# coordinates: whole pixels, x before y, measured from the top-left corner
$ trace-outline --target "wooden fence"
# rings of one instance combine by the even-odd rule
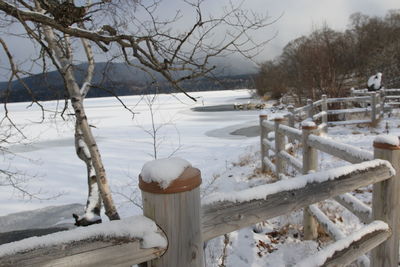
[[[381,96],[382,101],[388,108],[393,107],[399,107],[400,103],[400,89],[387,89],[383,88],[375,92]],[[361,89],[355,90],[357,89],[352,88],[350,93],[351,97],[362,96],[368,96],[372,93],[367,90],[369,89]]]
[[[317,135],[322,128],[310,123],[303,124],[301,131],[286,125],[283,118],[268,121],[266,116],[260,116],[260,122],[262,127],[261,144],[263,170],[271,169],[279,177],[285,173],[285,165],[291,165],[303,174],[294,177],[236,192],[211,194],[201,204],[199,189],[201,179],[199,170],[189,167],[164,190],[157,182],[147,183],[140,179],[139,187],[142,191],[144,215],[154,221],[165,235],[168,241],[168,248],[142,248],[140,240],[117,238],[105,240],[90,240],[63,244],[56,247],[44,245],[37,249],[17,252],[0,257],[0,266],[129,266],[139,263],[143,266],[198,267],[204,266],[203,246],[205,241],[260,222],[304,208],[304,228],[306,239],[316,238],[316,224],[320,223],[335,242],[298,265],[307,266],[307,260],[319,259],[315,264],[319,266],[335,266],[349,264],[372,249],[371,258],[372,266],[397,266],[399,257],[398,214],[400,183],[400,146],[384,138],[376,139],[373,145],[374,153],[343,144],[333,142]],[[368,224],[347,237],[314,204],[333,197]],[[318,171],[318,149],[352,163],[352,165],[330,170]],[[371,208],[346,193],[373,183],[373,196]],[[303,156],[301,160],[296,158],[287,151],[286,135],[288,139],[301,141],[303,146]],[[270,132],[276,133],[274,141],[267,138]],[[326,116],[326,108],[321,116]],[[318,104],[313,103],[311,110]]]
[[[288,108],[289,113],[284,117],[288,117],[288,124],[290,127],[294,127],[295,123],[300,121],[307,120],[313,121],[319,124],[319,128],[327,132],[328,126],[331,126],[357,124],[369,123],[374,124],[383,116],[384,110],[384,99],[380,93],[373,92],[369,92],[368,95],[339,98],[328,98],[324,94],[320,100],[313,102],[311,99],[307,100],[307,105],[297,108],[290,106]],[[351,114],[362,114],[368,118],[360,119],[349,119],[345,116]],[[343,120],[338,120],[338,119],[330,121],[328,119],[333,116],[331,115],[342,116]],[[335,109],[329,109],[330,105],[336,107]]]
[[[317,171],[318,167],[318,150],[343,160],[355,164],[379,158],[391,161],[395,169],[399,171],[400,152],[397,151],[400,147],[374,143],[374,153],[349,145],[332,141],[318,135],[330,125],[326,118],[327,111],[324,106],[329,100],[324,96],[317,104],[322,103],[322,122],[319,126],[306,120],[300,130],[287,125],[294,125],[294,112],[289,113],[288,118],[278,118],[268,121],[267,115],[260,115],[261,136],[260,134],[262,171],[268,171],[274,173],[278,179],[288,176],[287,170],[291,168],[302,174]],[[353,191],[349,190],[344,194],[338,194],[333,197],[336,201],[357,216],[363,223],[371,223],[372,220],[381,219],[389,223],[393,233],[390,240],[385,243],[386,255],[382,256],[383,250],[382,245],[372,251],[372,266],[397,266],[398,252],[398,216],[396,208],[399,203],[398,196],[389,196],[388,186],[399,186],[399,175],[387,182],[375,184],[373,190],[373,201],[372,208],[347,192]],[[305,239],[317,239],[317,226],[319,223],[333,240],[342,240],[344,235],[315,204],[305,208],[303,220]],[[296,141],[302,148],[302,159],[297,159],[290,151]],[[311,110],[315,103],[308,103],[308,109],[302,108],[296,110]],[[383,211],[381,205],[390,205],[391,209]],[[368,259],[363,255],[360,260],[364,262]],[[374,103],[375,97],[373,93],[370,101]],[[381,114],[381,110],[377,107],[378,112],[371,114]],[[310,192],[309,197],[313,197],[315,192]],[[384,199],[386,192],[388,197],[393,199]],[[310,119],[314,114],[307,114]],[[375,247],[371,246],[366,252]],[[351,98],[350,102],[358,98]]]

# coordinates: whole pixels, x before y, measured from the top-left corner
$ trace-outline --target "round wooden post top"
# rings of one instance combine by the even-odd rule
[[[268,117],[268,115],[264,113],[260,113],[259,116],[261,119],[267,119]]]
[[[276,122],[281,122],[285,120],[285,118],[283,117],[276,117],[272,120]]]
[[[307,122],[302,122],[301,126],[303,130],[316,130],[318,127],[314,122],[310,121],[305,121]]]
[[[158,194],[172,194],[189,191],[193,189],[198,187],[202,183],[201,174],[200,170],[196,168],[190,166],[190,167],[185,168],[181,175],[170,183],[167,188],[162,188],[158,182],[150,182],[150,183],[143,181],[141,175],[139,175],[139,188],[143,191]]]
[[[400,150],[400,144],[399,137],[390,135],[380,135],[376,137],[373,143],[373,147],[376,148],[390,150]]]

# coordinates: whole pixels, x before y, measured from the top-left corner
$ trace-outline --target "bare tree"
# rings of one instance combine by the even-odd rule
[[[368,77],[378,72],[384,73],[385,86],[400,86],[400,67],[400,41],[399,37],[400,27],[400,10],[390,10],[385,17],[371,17],[358,13],[351,15],[349,28],[344,32],[334,31],[327,26],[315,30],[309,35],[298,38],[288,43],[283,50],[282,54],[275,60],[264,63],[261,67],[257,79],[257,88],[260,95],[264,94],[266,90],[278,97],[284,92],[293,91],[298,95],[316,99],[323,93],[333,97],[346,95],[351,87],[365,87]]]
[[[0,0],[0,9],[5,21],[16,23],[24,28],[26,36],[40,46],[40,55],[44,63],[50,61],[63,77],[65,86],[76,120],[75,143],[77,155],[86,163],[88,172],[89,196],[85,215],[81,217],[76,216],[78,226],[100,222],[101,201],[110,220],[120,219],[113,202],[101,156],[86,115],[83,101],[92,83],[94,67],[93,45],[103,53],[118,54],[129,65],[139,68],[155,80],[161,77],[192,99],[180,85],[181,82],[210,74],[216,67],[209,64],[213,57],[225,56],[237,52],[250,59],[259,53],[264,41],[257,42],[250,37],[252,31],[256,31],[268,25],[268,18],[246,10],[232,4],[225,8],[224,13],[216,17],[210,15],[206,17],[202,8],[203,1],[183,1],[182,3],[191,9],[195,18],[187,29],[181,31],[173,30],[182,15],[179,11],[169,19],[161,19],[156,16],[161,2],[157,0],[151,2],[123,0],[113,1],[104,0],[100,1],[46,0]],[[74,40],[81,40],[88,64],[85,80],[79,85],[74,72],[74,54],[80,51]],[[10,55],[10,65],[15,65]]]

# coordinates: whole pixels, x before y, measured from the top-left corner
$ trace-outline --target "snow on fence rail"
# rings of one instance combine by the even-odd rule
[[[320,121],[320,124],[324,124],[323,131],[327,131],[327,126],[334,126],[338,125],[374,123],[383,116],[384,110],[384,103],[385,99],[382,93],[368,92],[367,95],[338,98],[328,98],[324,94],[321,99],[314,102],[308,98],[307,105],[297,108],[290,106],[288,108],[289,113],[287,115],[290,127],[294,127],[296,119],[298,122],[306,119],[314,121]],[[330,115],[340,115],[353,114],[356,113],[361,113],[368,114],[369,118],[360,120],[328,121]],[[343,105],[347,108],[335,109],[329,109],[329,104]],[[353,104],[364,106],[363,107],[353,108]]]
[[[336,142],[330,139],[318,136],[324,127],[318,127],[312,122],[302,123],[302,131],[283,124],[286,120],[276,119],[269,121],[265,115],[260,117],[261,135],[261,159],[263,172],[270,170],[279,178],[283,175],[286,175],[284,166],[287,164],[305,175],[311,171],[317,171],[318,165],[318,155],[317,150],[324,152],[354,164],[355,163],[370,161],[375,158],[388,159],[399,172],[400,151],[399,142],[397,137],[392,137],[380,136],[375,139],[374,146],[374,153],[349,145]],[[305,239],[315,239],[317,236],[317,224],[321,224],[334,240],[339,240],[341,236],[331,223],[325,220],[315,206],[305,207],[303,220]],[[340,204],[359,217],[361,222],[369,223],[372,219],[379,219],[378,212],[381,216],[383,211],[378,209],[376,204],[372,206],[375,213],[374,218],[372,216],[372,209],[358,199],[347,193],[335,195],[333,198]],[[293,142],[295,140],[299,141],[303,149],[302,158],[302,162],[281,147],[285,147],[288,140]],[[275,152],[272,159],[269,154],[265,153],[263,138],[269,135],[272,130],[276,133],[271,135],[280,138],[275,138],[275,146],[267,147]],[[393,234],[390,241],[386,247],[390,252],[388,266],[397,266],[392,264],[398,252],[394,251],[393,247],[398,247],[398,239],[393,240]],[[389,188],[374,185],[374,202],[381,200],[385,197],[382,192],[388,193]],[[386,219],[392,230],[397,232],[398,222],[390,222],[393,218],[398,216],[397,211],[391,211],[387,210]],[[398,197],[386,195],[392,200],[383,200],[390,202],[389,206],[400,204]],[[381,266],[381,262],[375,259],[384,253],[382,249],[377,249],[373,257],[379,264],[372,266]],[[390,185],[400,189],[399,185],[400,181],[394,183],[393,180],[400,179],[398,174],[391,180]],[[309,192],[309,196],[315,197],[319,193]],[[293,119],[289,116],[289,124],[293,123]],[[362,256],[360,260],[365,261],[365,256]],[[322,103],[327,99],[324,96]],[[273,139],[268,141],[273,144]],[[349,188],[348,192],[354,190]],[[385,153],[383,149],[387,149]],[[382,143],[386,145],[379,145]]]
[[[400,101],[398,101],[398,100],[400,97],[400,89],[387,89],[383,88],[377,91],[376,91],[381,98],[382,102],[382,107],[387,106],[391,107],[400,105]],[[368,96],[372,93],[367,90],[369,89],[359,89],[357,90],[353,88],[351,90],[351,96]],[[393,99],[397,99],[397,100],[397,101],[389,101]]]
[[[95,225],[85,228],[79,228],[67,231],[63,231],[39,237],[33,237],[0,246],[0,266],[93,266],[100,263],[103,266],[119,266],[127,261],[132,265],[153,259],[158,257],[165,252],[167,245],[167,241],[163,233],[153,221],[143,216],[135,216],[127,219]]]

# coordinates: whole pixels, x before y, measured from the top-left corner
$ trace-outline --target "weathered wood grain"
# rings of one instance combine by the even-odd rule
[[[376,97],[376,93],[372,93],[371,96],[371,122],[374,124],[375,123],[377,118],[376,119],[377,112],[376,107],[377,101]]]
[[[307,107],[308,105],[307,112],[307,118],[310,118],[312,120],[314,113],[314,108],[312,99],[307,99]]]
[[[302,163],[301,161],[288,153],[289,152],[283,151],[279,151],[281,152],[277,155],[283,159],[297,170],[301,172],[303,168]]]
[[[279,119],[275,119],[275,152],[277,156],[275,157],[276,175],[279,180],[280,174],[284,174],[285,166],[286,165],[284,160],[282,160],[282,158],[278,156],[280,151],[285,151],[285,135],[278,131],[280,125],[283,121]]]
[[[340,121],[332,121],[328,122],[328,126],[336,126],[343,125],[360,124],[367,124],[371,123],[371,121],[370,119],[366,119],[364,120],[356,120]]]
[[[157,267],[203,267],[203,246],[201,234],[200,203],[200,191],[198,187],[190,191],[172,194],[156,194],[142,191],[143,209],[144,215],[152,219],[162,228],[166,235],[168,240],[168,248],[163,256],[152,261],[148,266]]]
[[[382,243],[390,237],[392,231],[388,230],[378,230],[371,233],[367,234],[360,239],[356,241],[352,242],[350,246],[342,250],[336,251],[333,256],[329,258],[322,264],[319,266],[333,267],[346,266],[354,261],[361,256],[377,246]],[[387,266],[385,265],[370,265],[373,266]]]
[[[303,159],[302,166],[303,166],[302,173],[307,175],[311,171],[317,171],[318,167],[318,151],[314,148],[309,145],[309,137],[311,134],[316,135],[318,134],[317,129],[311,129],[307,127],[303,127],[302,130],[303,157],[301,158]],[[304,238],[307,240],[313,240],[317,238],[318,234],[317,230],[318,228],[318,224],[314,217],[310,213],[309,208],[304,208],[303,213],[303,218]]]
[[[281,124],[279,127],[278,131],[283,134],[289,137],[289,140],[293,140],[293,139],[297,140],[301,140],[301,136],[302,136],[301,130],[299,130],[295,128],[290,127],[286,125]]]
[[[387,149],[377,148],[374,143],[374,157],[380,159],[388,160],[396,171],[396,175],[389,179],[373,185],[372,208],[372,216],[374,220],[381,220],[387,223],[391,229],[393,234],[392,234],[391,238],[372,251],[372,266],[392,266],[390,267],[398,266],[399,254],[399,215],[400,199],[399,195],[400,189],[400,147],[392,147],[388,146]]]
[[[335,202],[336,201],[350,211],[360,219],[362,223],[367,223],[371,222],[372,218],[372,208],[365,204],[363,202],[352,195],[348,193],[334,197]]]
[[[263,160],[267,153],[265,153],[269,150],[265,147],[264,143],[264,139],[268,138],[267,137],[267,130],[264,126],[263,128],[263,120],[264,122],[267,118],[267,116],[261,115],[259,116],[260,128],[260,144],[261,150],[260,148],[261,160],[261,171],[264,172],[266,171],[266,166]]]
[[[318,222],[319,224],[324,230],[332,239],[336,241],[345,238],[345,236],[343,232],[339,229],[337,225],[330,220],[327,215],[325,215],[316,205],[312,205],[308,207],[310,212]],[[358,257],[358,262],[368,262],[369,264],[369,258],[365,255],[361,255],[363,256]]]
[[[158,248],[142,249],[140,245],[140,240],[116,238],[114,239],[93,239],[55,246],[39,248],[31,251],[16,254],[0,258],[0,266],[4,267],[7,266],[30,266],[28,267],[57,266],[61,267],[72,266],[129,266],[150,260],[158,257],[164,253],[165,248]]]
[[[324,133],[327,133],[328,131],[328,123],[328,108],[327,95],[323,94],[325,95],[322,95],[321,110],[323,114],[322,113],[322,117],[321,124],[325,125],[324,126],[323,129]]]
[[[369,96],[352,97],[334,98],[328,98],[327,101],[328,103],[343,102],[355,102],[366,101],[370,101],[370,96],[368,95]]]
[[[337,179],[319,183],[312,183],[303,188],[286,191],[284,190],[280,192],[266,196],[265,199],[259,199],[240,203],[227,201],[213,203],[202,207],[202,219],[203,239],[208,240],[213,238],[254,224],[258,222],[278,216],[283,215],[312,204],[353,190],[357,188],[385,180],[391,177],[390,169],[384,165],[361,171],[355,171],[350,174],[342,176]],[[302,176],[291,179],[302,179]]]
[[[372,159],[372,155],[370,152],[366,151],[365,156],[357,152],[359,151],[355,151],[353,147],[345,144],[340,144],[341,146],[342,148],[333,145],[329,144],[325,138],[317,136],[312,136],[312,138],[309,138],[308,143],[311,146],[321,151],[339,158],[349,162],[352,163],[359,163],[365,161],[371,160]],[[354,151],[354,153],[351,153],[347,151]],[[341,149],[346,147],[346,149],[347,150]]]

